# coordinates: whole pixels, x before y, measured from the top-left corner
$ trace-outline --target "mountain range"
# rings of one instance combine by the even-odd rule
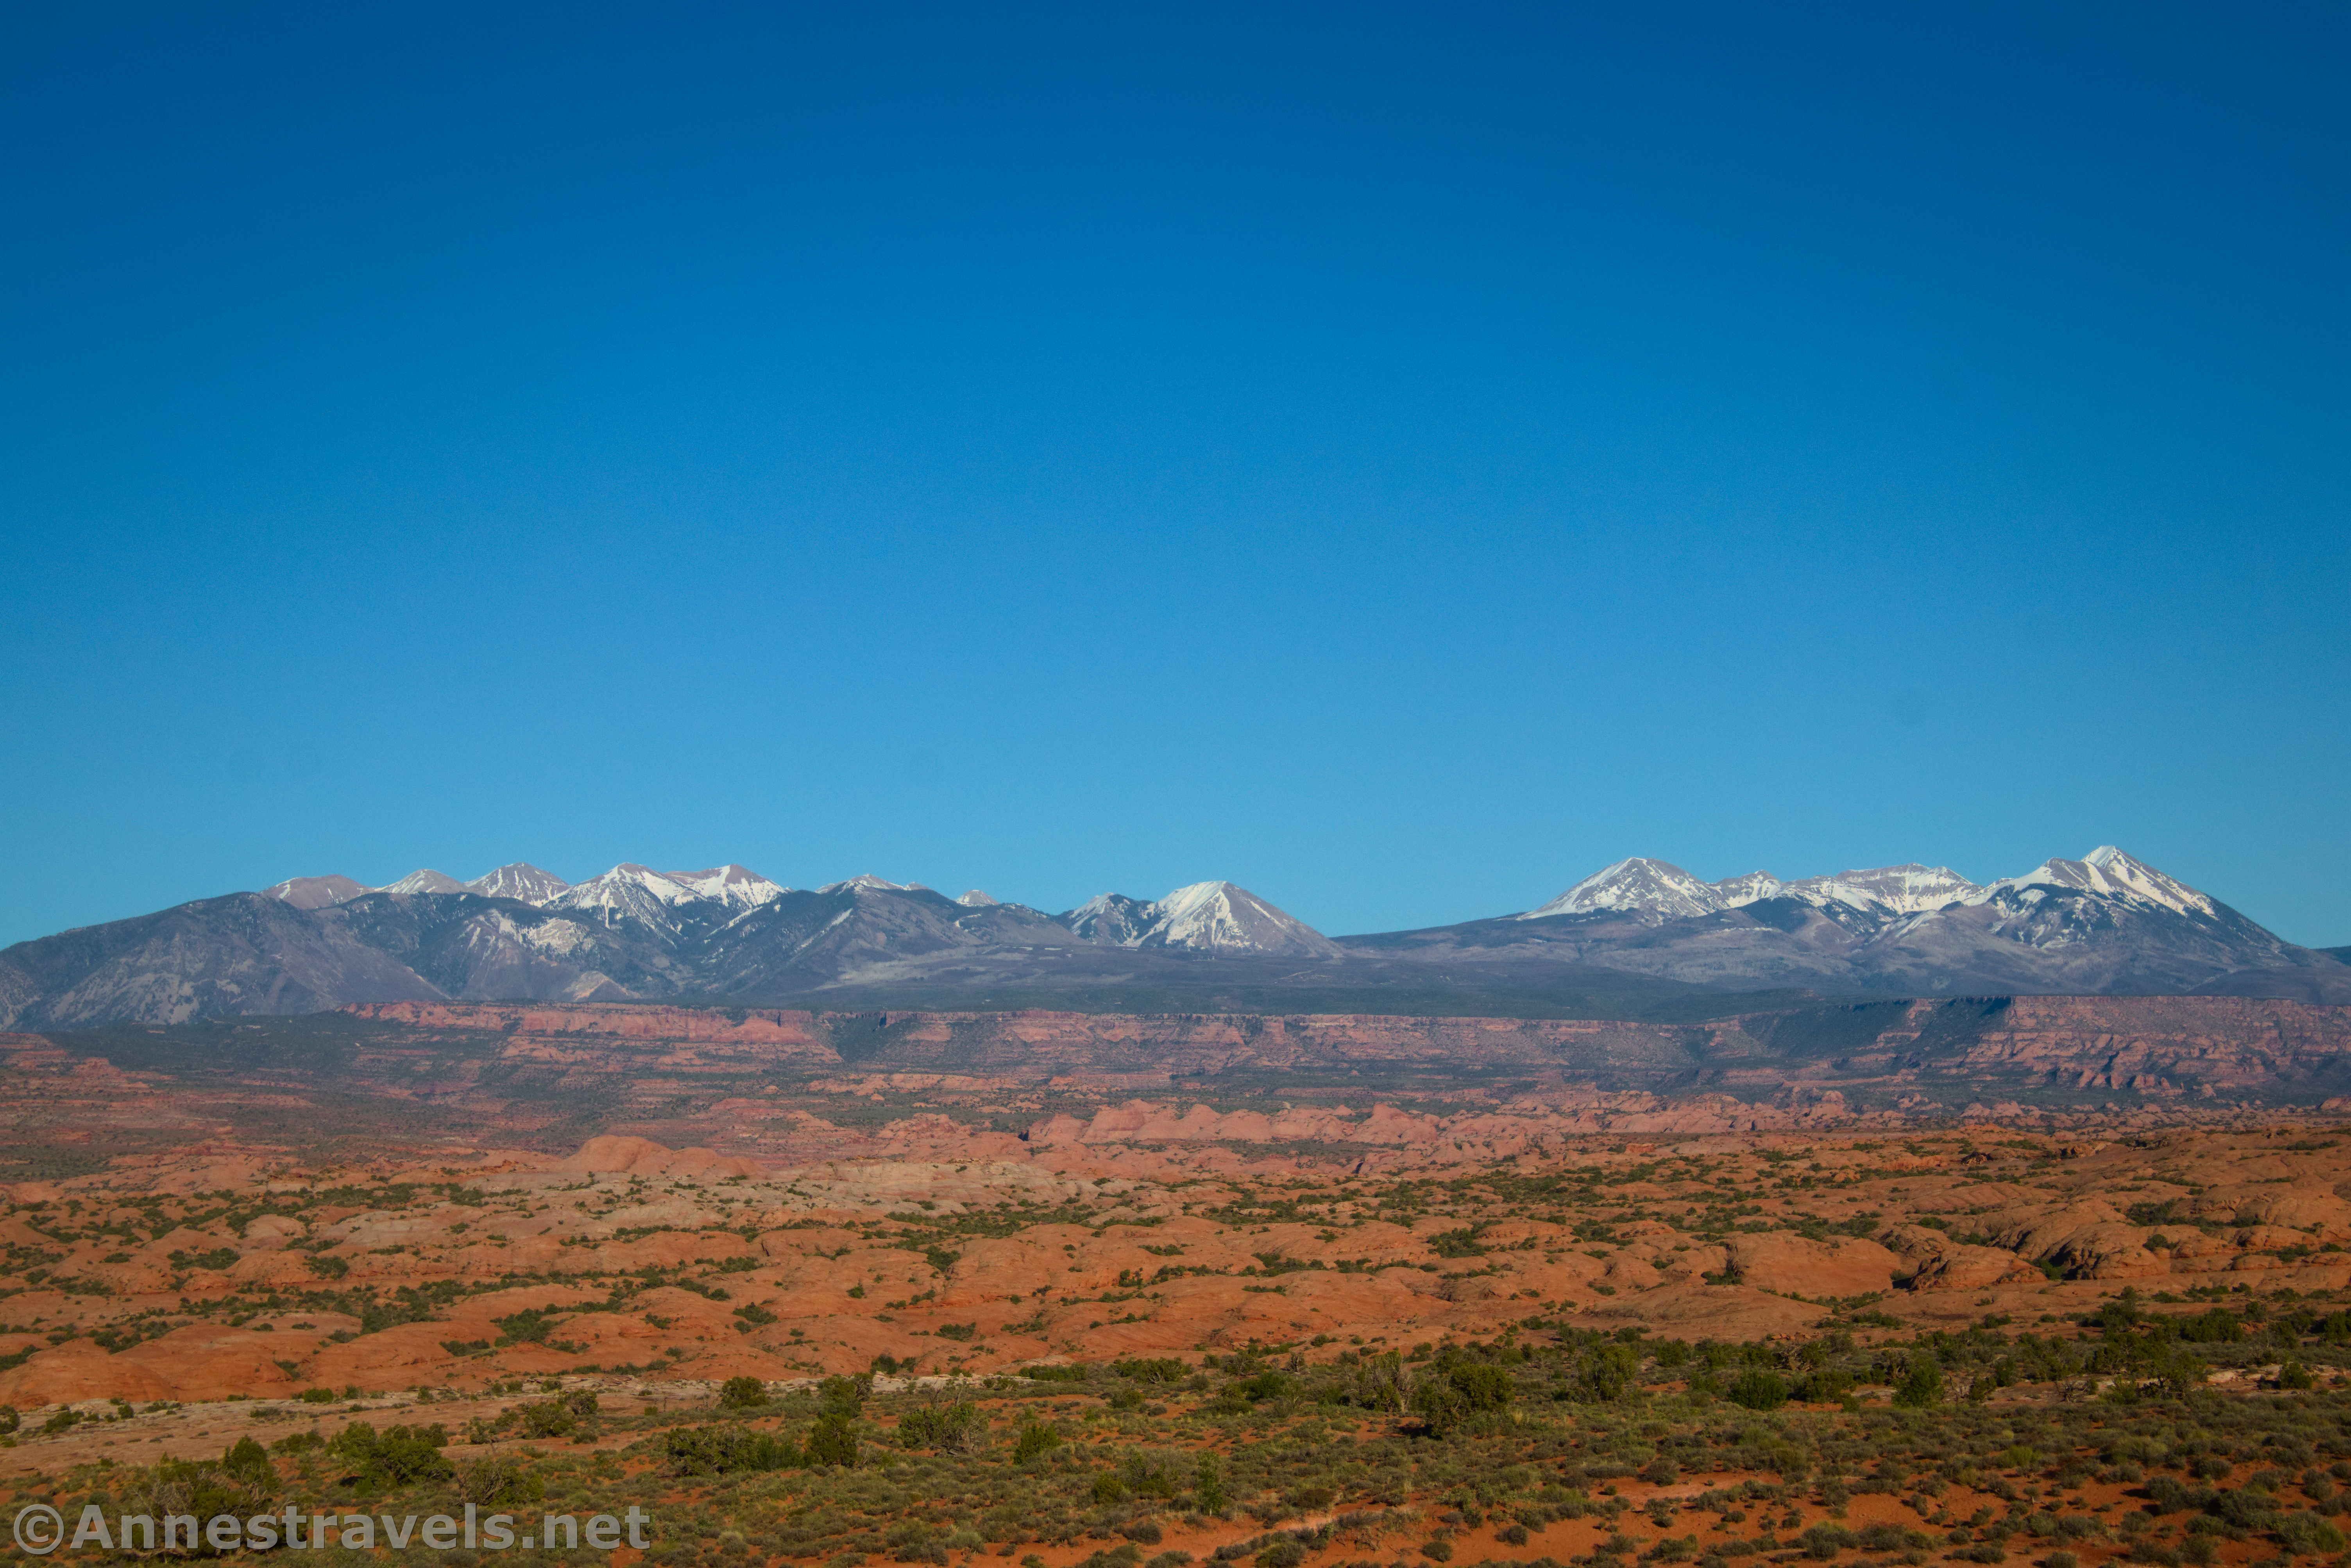
[[[1669,1003],[1693,1017],[1761,990],[1839,996],[2028,994],[2221,994],[2351,1004],[2351,967],[2340,954],[2289,945],[2231,908],[2111,846],[1980,886],[1945,868],[1908,864],[1784,881],[1761,871],[1709,883],[1662,860],[1629,858],[1592,874],[1534,909],[1438,927],[1331,938],[1229,881],[1198,882],[1152,901],[1108,892],[1062,913],[867,875],[798,891],[735,864],[686,872],[623,863],[579,884],[519,862],[466,882],[425,868],[375,889],[341,875],[305,876],[0,949],[0,1027],[60,1027],[310,1011],[361,1001],[690,999],[740,1004],[810,1000],[830,1008],[1057,1006],[1127,1009],[1558,1011],[1626,1017]]]

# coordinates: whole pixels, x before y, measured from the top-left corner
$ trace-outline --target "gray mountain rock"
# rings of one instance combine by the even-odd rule
[[[0,1028],[49,1028],[315,1010],[352,1002],[410,999],[819,999],[828,1006],[934,1007],[1081,1006],[1097,1010],[1507,1011],[1564,1006],[1662,1007],[1701,1018],[1739,992],[1859,996],[2198,993],[2351,1003],[2351,963],[2284,942],[2229,906],[2111,847],[1980,886],[1943,869],[1906,864],[1789,881],[1759,872],[1710,883],[1660,860],[1621,861],[1533,911],[1441,927],[1330,939],[1233,883],[1197,883],[1155,901],[1106,894],[1062,915],[866,875],[797,892],[737,866],[667,873],[628,862],[576,886],[518,862],[466,884],[423,871],[374,892],[341,877],[308,878],[27,942],[0,951]]]

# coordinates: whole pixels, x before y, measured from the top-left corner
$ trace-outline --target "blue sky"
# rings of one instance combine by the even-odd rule
[[[2340,8],[1772,6],[460,7],[60,8],[16,18],[0,70],[0,715],[8,726],[0,942],[308,873],[470,874],[519,858],[577,879],[622,859],[689,868],[733,859],[803,887],[864,870],[1046,905],[1228,876],[1334,933],[1430,924],[1527,907],[1614,858],[1647,852],[1710,877],[1926,860],[1984,879],[2113,841],[2305,943],[2351,943],[2346,412],[2349,17]]]

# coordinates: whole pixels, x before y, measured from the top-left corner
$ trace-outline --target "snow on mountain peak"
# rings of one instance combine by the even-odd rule
[[[1738,907],[1765,899],[1785,896],[1787,885],[1770,873],[1761,870],[1721,880],[1711,884],[1726,907]]]
[[[464,893],[469,890],[455,879],[437,871],[427,869],[419,869],[394,882],[374,890],[395,894],[442,894]]]
[[[676,908],[705,901],[701,894],[665,874],[636,862],[622,862],[597,877],[572,886],[548,902],[549,907],[593,914],[609,925],[615,918],[632,919],[666,929],[676,929]]]
[[[530,864],[517,862],[503,865],[463,885],[465,890],[482,896],[508,898],[537,905],[545,904],[567,890],[571,885],[552,873]]]
[[[1220,952],[1242,951],[1336,956],[1339,946],[1309,926],[1231,882],[1213,880],[1176,889],[1154,904],[1155,920],[1141,945],[1176,946]]]
[[[689,889],[704,898],[739,909],[748,909],[775,900],[791,890],[738,864],[729,863],[723,866],[698,871],[673,871],[662,873],[667,879]]]
[[[1652,915],[1665,918],[1689,918],[1719,911],[1726,906],[1722,894],[1714,887],[1677,866],[1653,858],[1636,857],[1621,861],[1579,882],[1546,904],[1515,917],[1524,919],[1607,911]]]
[[[1947,868],[1907,863],[1895,866],[1848,871],[1790,883],[1786,893],[1819,906],[1833,902],[1860,910],[1881,909],[1902,915],[1927,913],[1965,901],[1979,891],[1976,885]]]
[[[291,878],[263,890],[265,896],[276,898],[300,909],[312,910],[340,904],[371,890],[351,878],[335,873],[325,875]]]
[[[1059,923],[1087,942],[1127,947],[1177,947],[1213,952],[1324,956],[1338,956],[1340,947],[1317,931],[1243,888],[1225,880],[1180,886],[1158,901],[1144,901],[1115,893],[1102,894],[1056,917]]]
[[[2151,906],[2194,918],[2217,919],[2220,907],[2208,896],[2111,845],[2102,845],[2080,861],[2053,858],[2021,876],[2004,879],[1988,885],[1967,901],[1971,904],[1985,903],[2001,893],[2043,887],[2088,893],[2146,907]]]
[[[820,894],[831,894],[841,892],[879,891],[899,892],[914,891],[932,891],[925,885],[917,883],[897,883],[871,873],[861,873],[850,878],[822,886],[817,890]]]
[[[1946,867],[1912,863],[1847,871],[1784,883],[1760,870],[1708,884],[1671,863],[1646,858],[1625,859],[1587,877],[1543,905],[1513,917],[1519,919],[1597,913],[1629,913],[1650,922],[1692,918],[1773,898],[1795,900],[1825,910],[1846,910],[1875,916],[1925,915],[1959,905],[1977,905],[2032,888],[2070,890],[2201,919],[2218,919],[2220,907],[2206,895],[2108,844],[2078,860],[2053,859],[2023,874],[1980,886]]]
[[[968,907],[987,907],[998,905],[1000,902],[979,889],[974,887],[956,898],[955,903]]]

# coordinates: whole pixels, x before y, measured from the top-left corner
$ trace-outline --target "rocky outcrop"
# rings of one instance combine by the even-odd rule
[[[1900,1259],[1885,1248],[1865,1239],[1848,1238],[1819,1242],[1786,1231],[1733,1237],[1726,1245],[1729,1270],[1738,1282],[1780,1294],[1823,1299],[1882,1292],[1890,1289]]]
[[[1884,1232],[1877,1239],[1899,1259],[1892,1279],[1896,1287],[1910,1291],[1980,1291],[2005,1283],[2039,1278],[2039,1271],[2017,1254],[1996,1248],[1959,1242],[1941,1230],[1916,1225],[1897,1225]]]

